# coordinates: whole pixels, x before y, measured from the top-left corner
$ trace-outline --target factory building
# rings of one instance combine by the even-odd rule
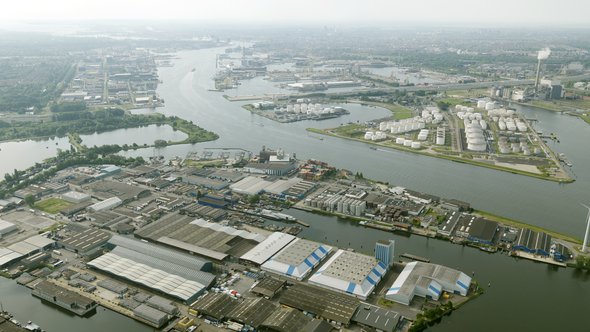
[[[531,253],[545,256],[549,256],[551,252],[551,243],[552,237],[544,232],[536,232],[526,228],[521,229],[515,242],[513,246],[513,250],[519,250]]]
[[[122,204],[123,202],[120,198],[116,197],[112,197],[102,201],[89,206],[88,207],[87,209],[92,212],[94,212],[106,210],[110,210]]]
[[[351,320],[360,326],[368,328],[371,330],[386,332],[393,332],[396,328],[402,317],[399,313],[366,303],[361,303]]]
[[[494,241],[494,238],[498,230],[498,224],[499,223],[482,218],[478,218],[474,216],[466,215],[466,218],[461,218],[456,227],[456,235],[461,236],[472,242],[492,245]]]
[[[309,275],[312,271],[323,259],[327,257],[332,250],[332,247],[304,239],[296,238],[271,258],[263,264],[260,269],[278,274],[298,280],[302,280]]]
[[[0,219],[0,239],[6,234],[10,233],[17,230],[17,226],[14,224],[10,222]]]
[[[292,235],[280,232],[275,232],[270,235],[263,241],[246,253],[239,258],[242,260],[247,261],[256,265],[261,265],[267,261],[273,256],[290,243],[296,239],[296,237]]]
[[[89,256],[100,250],[107,242],[111,238],[111,234],[107,232],[92,228],[90,228],[80,232],[77,232],[58,241],[58,245],[68,250],[84,256]]]
[[[83,202],[91,200],[91,196],[87,194],[75,191],[70,191],[61,195],[61,198],[66,201],[71,203],[78,204]]]
[[[10,264],[15,262],[24,257],[32,255],[49,248],[55,244],[55,241],[46,237],[45,234],[40,234],[31,237],[19,242],[13,244],[5,248],[0,248],[0,267],[8,266]]]
[[[461,215],[462,214],[457,211],[452,211],[445,220],[439,226],[437,233],[446,236],[451,236],[451,235],[454,231]]]
[[[365,200],[358,199],[338,194],[332,195],[321,195],[314,198],[305,199],[305,204],[310,207],[319,208],[323,210],[356,216],[362,216],[366,209],[367,204]]]
[[[161,244],[215,260],[220,261],[224,260],[230,256],[239,257],[255,247],[266,238],[264,235],[253,233],[214,223],[208,222],[202,219],[193,219],[193,217],[171,214],[136,231],[135,236],[157,242]]]
[[[186,303],[194,302],[214,281],[216,276],[207,272],[212,268],[211,263],[197,258],[193,256],[162,248],[155,245],[115,235],[109,242],[110,247],[114,246],[114,250],[87,263],[91,267],[149,288],[164,295],[172,296]]]
[[[339,249],[313,276],[309,278],[309,283],[322,287],[351,295],[364,300],[368,297],[387,271],[388,266],[373,257],[350,251]]]
[[[376,242],[375,251],[375,258],[386,265],[388,268],[392,266],[394,262],[395,258],[394,250],[395,248],[395,241],[391,240],[387,241],[380,240]]]
[[[471,282],[471,277],[460,271],[443,266],[435,264],[420,262],[412,262],[407,264],[404,269],[388,290],[385,296],[386,299],[406,305],[409,305],[413,298],[417,296],[438,300],[443,291],[464,296],[468,293]]]
[[[357,298],[322,288],[303,283],[299,283],[290,287],[282,293],[279,301],[281,305],[291,307],[305,312],[309,315],[321,318],[334,322],[338,325],[349,325],[360,303]]]

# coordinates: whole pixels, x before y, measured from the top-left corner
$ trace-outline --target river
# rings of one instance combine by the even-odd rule
[[[352,113],[346,118],[281,124],[252,114],[241,107],[244,103],[230,103],[218,92],[211,92],[215,70],[215,55],[223,49],[180,52],[174,67],[159,68],[159,74],[164,83],[157,89],[167,104],[157,112],[184,118],[220,135],[217,141],[191,145],[178,145],[156,150],[151,148],[125,152],[131,156],[151,156],[157,153],[167,157],[185,156],[187,152],[213,147],[240,147],[256,152],[264,145],[297,153],[298,159],[313,158],[326,161],[338,167],[363,172],[365,176],[444,197],[461,199],[471,202],[474,207],[580,237],[583,232],[586,213],[578,202],[590,202],[590,157],[584,144],[590,140],[590,127],[577,118],[541,110],[519,107],[529,118],[537,118],[536,128],[546,133],[556,132],[561,143],[549,143],[556,152],[565,154],[574,165],[572,170],[577,181],[571,184],[561,184],[394,150],[374,151],[367,144],[328,137],[321,141],[305,131],[306,127],[332,127],[346,121],[362,121],[387,115],[384,109],[345,105]],[[397,254],[406,252],[431,258],[434,263],[439,263],[471,273],[484,285],[491,283],[485,294],[444,319],[432,331],[473,331],[524,330],[528,331],[585,330],[588,321],[582,312],[588,303],[590,274],[512,258],[499,254],[491,254],[441,241],[416,236],[408,237],[394,236]],[[311,227],[302,232],[301,236],[343,247],[351,247],[370,254],[376,240],[393,236],[389,233],[357,226],[347,221],[293,210],[287,212],[309,223]],[[67,324],[80,319],[63,314],[63,319],[55,319],[56,310],[46,306],[33,306],[33,299],[12,281],[1,280],[0,299],[14,299],[19,305],[11,308],[20,320],[34,320],[49,331],[73,331],[78,329]],[[86,330],[100,326],[104,330],[149,331],[147,327],[101,309],[83,325]]]

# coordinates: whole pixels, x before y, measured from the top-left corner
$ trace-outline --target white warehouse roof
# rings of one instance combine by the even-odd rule
[[[208,286],[201,283],[159,270],[126,258],[121,257],[113,253],[108,253],[89,262],[88,265],[149,287],[177,297],[186,301],[190,299]]]
[[[241,259],[253,262],[254,263],[260,265],[264,263],[279,251],[294,240],[296,237],[292,235],[284,233],[279,232],[275,232],[270,235],[263,241],[255,247],[243,255],[242,254]]]
[[[5,220],[0,219],[0,236],[3,234],[5,234],[13,231],[17,229],[16,225],[12,223]]]
[[[242,237],[242,238],[256,241],[257,242],[263,242],[266,238],[264,235],[236,229],[232,227],[227,226],[223,226],[217,223],[210,223],[203,219],[196,219],[189,224],[191,224],[211,229],[218,232],[222,232],[230,235]]]
[[[297,238],[289,244],[261,266],[263,270],[280,274],[300,280],[304,279],[312,270],[316,266],[332,251],[332,247],[323,244],[303,239]]]
[[[120,198],[116,197],[111,197],[100,202],[93,204],[87,208],[93,211],[100,211],[104,210],[111,209],[121,204],[122,204],[122,200]]]
[[[407,264],[403,270],[386,293],[385,298],[396,302],[408,305],[415,295],[424,297],[429,296],[434,299],[438,299],[443,290],[445,291],[466,296],[471,282],[471,278],[461,271],[435,264],[420,262],[412,262]]]
[[[270,186],[272,183],[263,179],[259,177],[249,176],[236,183],[230,185],[230,189],[235,192],[239,194],[254,195],[258,194],[263,191],[266,187]]]
[[[19,253],[7,248],[0,248],[0,267],[2,267],[7,264],[11,262],[24,256],[23,254]]]
[[[387,270],[387,266],[373,257],[350,251],[340,249],[309,279],[309,283],[325,288],[352,295],[365,300],[382,278]]]

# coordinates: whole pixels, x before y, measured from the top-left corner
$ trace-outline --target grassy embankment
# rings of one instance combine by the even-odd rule
[[[521,228],[525,227],[537,232],[545,232],[553,237],[558,238],[574,243],[581,244],[581,240],[577,238],[557,232],[541,227],[529,224],[512,219],[496,215],[489,212],[478,210],[474,210],[474,214],[476,214],[491,220],[496,221],[502,224]]]
[[[570,178],[566,179],[556,178],[543,174],[538,174],[496,165],[488,163],[442,154],[435,154],[422,150],[415,149],[395,144],[385,144],[377,142],[367,141],[361,138],[364,134],[365,126],[358,124],[349,124],[337,128],[327,129],[307,128],[307,130],[314,133],[332,136],[351,140],[355,140],[360,142],[403,151],[418,154],[444,159],[456,162],[468,164],[516,174],[528,176],[540,179],[564,183],[572,183],[574,180]]]
[[[391,112],[394,119],[399,120],[410,118],[414,116],[413,111],[410,109],[398,104],[389,103],[381,102],[367,101],[353,100],[349,100],[346,102],[353,103],[365,104],[367,105],[385,108]]]

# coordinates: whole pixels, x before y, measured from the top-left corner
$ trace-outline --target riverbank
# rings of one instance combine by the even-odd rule
[[[354,103],[363,105],[367,105],[384,108],[390,111],[392,114],[393,119],[397,120],[401,120],[413,117],[413,111],[410,109],[400,105],[396,104],[380,102],[370,101],[365,101],[352,99],[345,102],[350,103]]]
[[[448,155],[431,153],[424,150],[415,149],[395,144],[386,144],[374,141],[369,141],[357,138],[340,135],[334,132],[334,129],[326,129],[308,128],[305,130],[315,133],[350,140],[356,141],[368,144],[385,148],[390,148],[402,151],[433,157],[476,166],[483,167],[505,172],[532,177],[540,179],[562,183],[570,183],[576,181],[570,177],[564,178],[556,178],[543,174],[533,173],[517,168],[506,167],[474,160],[456,157]]]

